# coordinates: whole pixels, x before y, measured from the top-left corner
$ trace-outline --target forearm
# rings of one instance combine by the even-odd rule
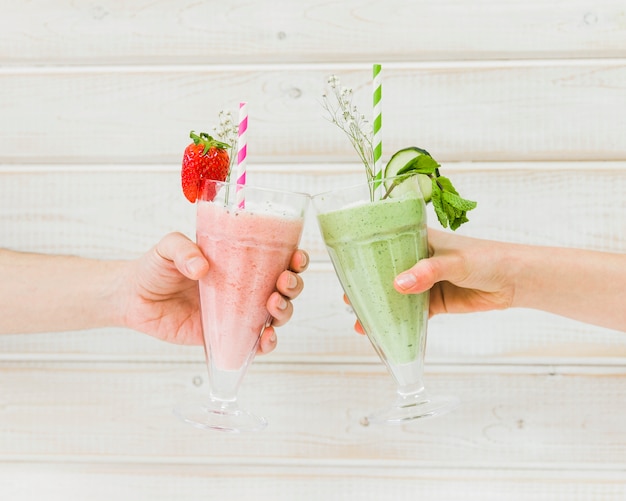
[[[511,255],[511,269],[514,274],[515,291],[513,306],[539,309],[589,323],[626,332],[626,255],[576,249],[524,246],[512,246]]]
[[[0,249],[0,333],[48,332],[92,328],[119,324],[115,316],[115,289],[124,263],[119,261],[103,261],[70,256],[56,256],[16,252]]]

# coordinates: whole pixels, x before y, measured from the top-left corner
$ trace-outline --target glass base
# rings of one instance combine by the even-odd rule
[[[428,418],[442,415],[452,410],[458,405],[460,401],[457,397],[451,396],[441,396],[433,397],[424,391],[419,393],[405,395],[399,394],[396,400],[391,407],[375,412],[362,418],[361,423],[364,427],[373,424],[403,424],[415,420]]]
[[[212,430],[235,433],[244,432],[254,432],[263,430],[268,424],[266,419],[255,415],[247,411],[241,409],[236,402],[226,402],[214,400],[209,401],[188,403],[180,406],[174,409],[174,413],[185,422],[201,429]]]

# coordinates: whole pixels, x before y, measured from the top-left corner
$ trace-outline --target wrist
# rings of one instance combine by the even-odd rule
[[[533,293],[534,272],[533,261],[533,249],[528,246],[520,244],[504,244],[506,248],[504,261],[502,264],[501,269],[505,270],[506,276],[505,282],[510,284],[512,288],[511,307],[529,307],[529,300]]]
[[[563,275],[562,271],[563,267],[567,268],[568,255],[563,253],[563,249],[534,245],[517,245],[515,251],[517,264],[514,268],[515,297],[514,306],[519,307],[546,310],[550,312],[553,308],[553,303],[558,300],[557,296],[563,296],[571,292],[568,274]]]
[[[112,260],[108,261],[99,261],[98,265],[99,271],[96,275],[100,285],[94,297],[93,310],[96,322],[103,327],[125,327],[125,306],[128,295],[124,290],[127,279],[130,272],[128,262],[121,260]]]

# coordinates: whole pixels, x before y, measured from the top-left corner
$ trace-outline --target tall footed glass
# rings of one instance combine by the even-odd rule
[[[240,407],[237,398],[239,387],[255,355],[260,337],[272,320],[266,308],[267,300],[274,290],[278,276],[288,267],[291,256],[298,246],[302,231],[309,195],[206,180],[203,184],[197,204],[197,243],[210,262],[209,272],[199,283],[199,288],[206,359],[209,376],[209,394],[204,401],[180,406],[174,410],[184,421],[201,428],[235,432],[262,430],[267,424],[266,420]]]
[[[413,266],[418,260],[428,257],[427,223],[425,202],[416,184],[410,184],[415,188],[407,190],[401,184],[386,197],[384,184],[390,185],[392,180],[388,179],[379,186],[375,182],[363,183],[312,196],[320,229],[338,278],[351,304],[371,343],[397,384],[395,400],[388,406],[367,416],[364,423],[403,423],[411,420],[439,415],[452,409],[459,401],[453,397],[433,396],[426,391],[423,381],[424,360],[429,312],[429,293],[400,295],[393,287],[394,277]]]

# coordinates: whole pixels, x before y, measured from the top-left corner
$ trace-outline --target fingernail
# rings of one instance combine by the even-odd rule
[[[398,286],[402,289],[408,289],[414,286],[417,282],[417,281],[414,275],[410,273],[405,273],[398,276],[395,281]]]
[[[302,268],[306,268],[308,265],[308,254],[304,252],[301,252],[302,260],[301,264]]]
[[[188,261],[186,266],[188,271],[190,275],[197,275],[203,268],[205,264],[203,259],[199,257],[195,257]]]
[[[289,289],[293,289],[297,286],[298,282],[296,277],[294,274],[290,274],[288,283],[288,287]]]
[[[286,310],[288,305],[286,299],[281,297],[280,301],[278,302],[277,307],[281,310]]]
[[[271,344],[275,344],[277,342],[277,338],[276,333],[274,333],[270,336],[269,341]]]

